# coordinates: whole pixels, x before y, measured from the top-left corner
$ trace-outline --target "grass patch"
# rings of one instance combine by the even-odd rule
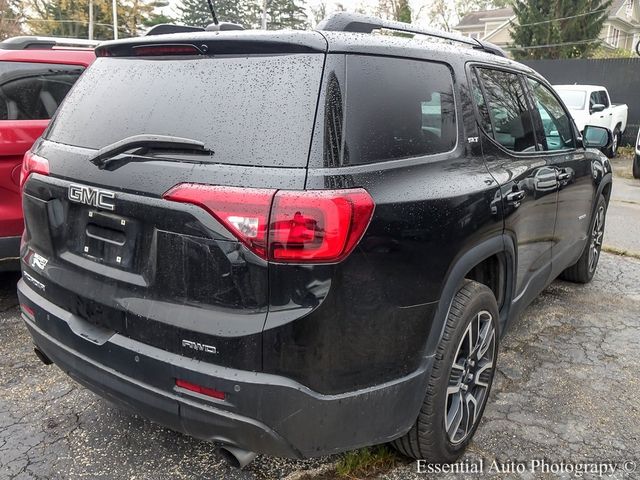
[[[613,170],[614,176],[629,179],[633,179],[632,170],[633,154],[628,154],[619,150],[619,155],[615,158],[610,160]],[[630,151],[635,152],[632,146]]]
[[[633,146],[620,146],[618,149],[618,153],[617,151],[618,156],[625,157],[633,157],[635,154],[635,147]]]
[[[388,471],[401,462],[401,458],[394,449],[386,445],[379,445],[345,453],[337,463],[335,469],[337,476],[353,479],[366,479],[378,474]]]
[[[638,259],[640,260],[640,252],[636,252],[623,249],[607,245],[602,245],[602,251],[617,255],[622,256]]]

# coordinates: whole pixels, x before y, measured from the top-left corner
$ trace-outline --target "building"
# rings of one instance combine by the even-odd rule
[[[600,34],[604,46],[613,49],[633,50],[640,39],[640,0],[613,0],[607,19]],[[517,20],[511,7],[497,9],[472,12],[466,15],[454,29],[463,35],[488,41],[502,47],[508,47],[511,43],[511,27]]]

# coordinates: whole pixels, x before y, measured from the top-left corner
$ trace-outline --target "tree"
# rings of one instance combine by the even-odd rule
[[[21,24],[21,15],[19,7],[18,0],[0,0],[0,40],[13,36],[19,35],[22,31]]]
[[[290,29],[305,29],[308,25],[307,16],[305,11],[304,2],[296,0],[269,0],[267,3],[267,28],[271,30]]]
[[[586,58],[600,46],[599,36],[604,22],[608,15],[608,9],[611,5],[612,0],[514,0],[514,12],[516,16],[516,22],[512,28],[513,56],[518,59],[539,59]]]
[[[432,0],[428,10],[430,22],[434,27],[449,31],[467,14],[473,11],[486,10],[505,7],[510,4],[510,0]]]
[[[28,9],[30,13],[26,21],[30,31],[36,35],[45,35],[67,37],[88,38],[89,10],[89,0],[28,0]],[[138,36],[138,27],[148,19],[153,9],[150,3],[142,0],[118,0],[117,6],[118,24],[118,33],[120,37]],[[113,39],[112,12],[112,0],[93,0],[94,24],[94,39]]]
[[[386,18],[392,20],[408,23],[412,23],[412,11],[408,0],[380,0],[378,9],[381,16]]]
[[[178,7],[180,13],[179,20],[186,25],[198,26],[205,27],[213,22],[213,20],[207,0],[182,0],[182,6]],[[213,0],[216,15],[219,21],[235,23],[248,27],[248,15],[249,3],[245,0],[238,1],[230,0]]]

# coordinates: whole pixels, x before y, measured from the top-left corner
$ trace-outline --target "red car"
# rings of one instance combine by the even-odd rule
[[[82,72],[95,58],[93,50],[97,42],[75,39],[32,37],[16,37],[0,42],[0,271],[18,269],[19,246],[23,228],[23,218],[20,195],[20,172],[23,155],[42,133],[61,102]]]

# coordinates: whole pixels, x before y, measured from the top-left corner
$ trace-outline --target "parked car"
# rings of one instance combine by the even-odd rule
[[[24,228],[21,204],[19,179],[22,160],[25,153],[42,133],[61,102],[82,72],[95,58],[92,47],[98,43],[79,39],[34,37],[15,37],[0,42],[0,270],[18,270],[20,237]]]
[[[609,128],[613,133],[613,142],[606,152],[609,157],[615,157],[619,145],[627,125],[628,106],[624,104],[615,104],[611,103],[608,91],[605,87],[599,86],[574,84],[576,85],[555,85],[554,87],[572,114],[578,128],[582,132],[586,125],[595,125]]]
[[[636,140],[635,152],[632,169],[633,174],[634,178],[636,178],[640,179],[640,129]]]
[[[599,149],[612,141],[607,128],[586,126],[581,137],[560,98],[536,71],[504,57],[498,48],[474,39],[343,12],[324,21],[317,31],[191,32],[107,42],[96,48],[97,58],[67,98],[46,133],[25,157],[23,202],[26,224],[19,297],[23,317],[43,362],[54,363],[90,389],[157,422],[196,437],[218,442],[237,466],[244,466],[257,452],[284,457],[312,457],[390,441],[406,456],[448,463],[460,455],[478,427],[495,374],[499,339],[508,325],[558,275],[575,282],[590,282],[598,263],[611,184],[611,167]],[[443,37],[458,46],[398,36],[371,34],[380,28]],[[551,142],[542,127],[541,110],[554,123]]]

